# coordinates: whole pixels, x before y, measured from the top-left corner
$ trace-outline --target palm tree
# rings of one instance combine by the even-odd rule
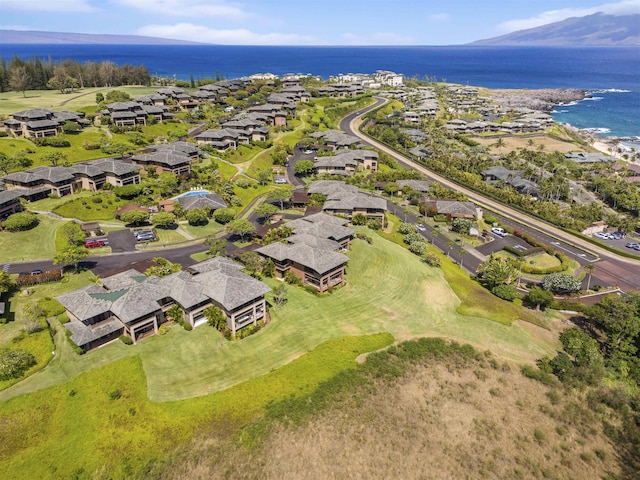
[[[460,256],[460,266],[463,267],[463,261],[464,255],[468,254],[466,250],[461,248],[458,252],[458,253]]]
[[[430,232],[433,237],[432,242],[433,243],[435,243],[435,236],[436,238],[439,232],[434,228],[431,232]]]
[[[450,241],[446,243],[447,248],[447,257],[450,258],[450,257],[449,253],[451,249],[454,245],[454,242]]]
[[[501,155],[502,149],[506,144],[503,138],[499,138],[496,142],[491,145],[499,149],[499,155]]]
[[[592,275],[592,271],[595,269],[595,265],[590,263],[590,264],[585,265],[583,268],[588,271],[588,279],[587,286],[586,290],[589,290],[590,286],[591,279]]]

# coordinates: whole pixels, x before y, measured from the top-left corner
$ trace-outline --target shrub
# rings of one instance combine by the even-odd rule
[[[131,345],[133,344],[133,340],[129,337],[123,334],[118,338],[126,345]]]
[[[113,188],[114,192],[119,198],[128,199],[132,199],[140,195],[143,190],[143,186],[140,184],[133,184],[129,185],[125,185],[120,187]]]
[[[579,291],[582,283],[570,275],[561,273],[553,273],[545,276],[542,282],[543,289],[558,293],[573,293]]]
[[[440,267],[441,263],[440,259],[437,255],[433,254],[427,254],[423,256],[423,261],[429,265],[429,266],[436,267]]]
[[[19,212],[11,215],[2,223],[2,227],[7,230],[11,232],[24,231],[32,229],[36,227],[39,223],[39,219],[35,214],[28,212]]]
[[[167,334],[168,332],[171,328],[171,324],[169,323],[163,323],[158,329],[158,335],[162,335],[160,336]]]
[[[36,364],[35,356],[25,350],[21,349],[16,350],[2,349],[0,352],[0,381],[12,379],[21,377],[27,370]]]
[[[302,280],[290,271],[287,271],[284,276],[284,280],[288,283],[294,285],[302,286],[303,284]]]
[[[91,202],[98,204],[100,204],[104,201],[103,200],[100,196],[95,196],[91,198]]]
[[[412,242],[409,246],[409,250],[413,253],[419,256],[421,256],[426,252],[427,246],[425,242],[421,241],[414,241],[416,242]]]
[[[496,296],[502,299],[510,302],[517,298],[517,288],[513,285],[497,285],[492,289],[492,293]]]
[[[410,233],[416,233],[416,226],[409,223],[401,223],[399,227],[398,228],[398,232],[404,235],[406,235]]]
[[[423,236],[418,233],[414,231],[414,232],[406,234],[403,238],[404,243],[408,244],[410,245],[414,243],[419,242],[425,243],[425,240]]]
[[[64,148],[72,146],[69,141],[63,138],[57,137],[40,137],[32,139],[33,143],[39,146],[49,146],[59,148]]]
[[[192,325],[191,324],[187,322],[183,322],[183,328],[187,331],[192,331],[193,329]]]

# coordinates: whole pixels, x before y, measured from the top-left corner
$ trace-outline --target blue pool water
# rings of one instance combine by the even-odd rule
[[[195,191],[190,191],[177,196],[176,198],[187,197],[205,195],[211,193],[207,190],[193,190]]]

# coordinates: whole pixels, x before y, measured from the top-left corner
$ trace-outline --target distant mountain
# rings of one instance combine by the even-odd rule
[[[640,14],[617,16],[597,13],[582,17],[574,17],[561,21],[534,28],[518,31],[502,36],[476,41],[469,45],[496,46],[635,46],[640,45]]]
[[[129,35],[91,34],[36,31],[0,30],[0,44],[138,44],[161,45],[196,45],[200,43],[186,41],[153,37]]]

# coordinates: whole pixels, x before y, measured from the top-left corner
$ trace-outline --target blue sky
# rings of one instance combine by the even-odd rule
[[[600,0],[309,0],[28,0],[0,0],[0,28],[65,32],[144,35],[219,44],[242,45],[449,45],[466,43],[577,16],[587,15],[600,11],[613,14],[640,13],[640,0],[628,0],[606,3]]]

